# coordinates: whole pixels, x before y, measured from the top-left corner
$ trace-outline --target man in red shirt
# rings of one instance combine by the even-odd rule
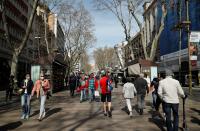
[[[103,103],[103,105],[104,115],[107,116],[107,113],[109,117],[112,117],[111,108],[111,91],[108,91],[108,83],[106,83],[110,80],[109,79],[106,75],[106,72],[105,71],[101,71],[102,77],[100,80],[101,94],[101,100]],[[108,107],[108,113],[107,110],[107,105]]]

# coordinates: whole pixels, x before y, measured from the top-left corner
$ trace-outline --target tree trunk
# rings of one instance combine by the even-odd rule
[[[17,71],[15,70],[17,70],[18,56],[19,56],[16,51],[13,53],[13,54],[11,62],[11,75],[14,75],[16,80],[17,77]]]
[[[31,13],[30,18],[28,22],[28,26],[27,26],[25,35],[22,41],[23,42],[21,42],[19,47],[15,49],[14,50],[13,56],[11,62],[11,74],[15,76],[15,79],[17,79],[17,67],[19,56],[21,52],[24,48],[26,45],[27,41],[29,37],[30,32],[31,30],[34,17],[34,16],[36,12],[36,10],[38,3],[39,0],[34,0],[33,8]]]
[[[48,41],[47,38],[47,22],[46,24],[47,20],[47,16],[45,11],[44,17],[45,31],[45,42],[47,47],[47,51],[48,55],[50,54]]]
[[[165,20],[165,19],[167,15],[167,10],[164,3],[163,2],[162,9],[162,13],[161,24],[159,28],[158,32],[155,36],[153,40],[150,54],[150,60],[153,61],[155,57],[158,44],[158,41],[162,32],[164,29],[165,22],[164,24]]]
[[[131,13],[135,20],[138,25],[139,29],[140,29],[141,41],[142,45],[145,58],[145,59],[149,59],[147,52],[145,43],[144,42],[144,36],[141,22],[139,20],[135,14],[133,10]]]

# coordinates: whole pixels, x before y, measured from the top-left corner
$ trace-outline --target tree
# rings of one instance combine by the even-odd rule
[[[108,10],[114,14],[121,24],[124,30],[125,35],[127,43],[128,42],[130,42],[131,35],[130,34],[132,27],[132,23],[131,21],[132,17],[134,18],[139,28],[141,36],[141,42],[143,47],[143,51],[145,56],[145,59],[152,60],[154,60],[158,43],[159,38],[164,28],[164,21],[167,14],[166,5],[166,1],[164,0],[162,0],[162,13],[161,24],[159,28],[159,30],[155,36],[152,42],[152,45],[151,50],[149,55],[147,52],[147,50],[146,45],[144,41],[144,37],[142,23],[139,19],[137,15],[140,9],[140,5],[144,3],[147,0],[94,0],[95,2],[96,8],[99,10]],[[124,14],[128,14],[128,17],[124,17],[123,13]],[[129,15],[131,14],[132,16]],[[125,8],[126,7],[128,8]]]
[[[105,48],[100,48],[96,49],[93,53],[93,58],[94,56],[95,63],[99,70],[104,69],[107,67],[109,67],[114,68],[117,64],[118,66],[118,62],[116,54],[114,48],[113,48],[103,47]]]
[[[89,58],[90,60],[89,56],[86,51],[81,55],[80,62],[81,66],[81,70],[84,70],[84,72],[88,73],[86,74],[90,73],[90,72],[92,68],[90,63],[89,62]]]
[[[76,63],[79,61],[81,56],[86,50],[87,49],[92,46],[92,45],[95,41],[95,38],[93,32],[93,26],[92,19],[89,13],[85,8],[82,3],[79,3],[75,6],[67,2],[61,5],[60,5],[59,9],[60,9],[58,14],[59,19],[64,31],[66,40],[65,47],[66,49],[64,55],[64,60],[67,64],[68,69],[66,73],[66,76],[68,76],[71,71],[73,71],[74,68]]]
[[[13,50],[13,54],[11,62],[11,74],[15,76],[16,76],[17,71],[17,67],[19,56],[24,48],[25,48],[27,41],[29,37],[30,32],[31,32],[33,20],[36,12],[36,10],[39,0],[34,0],[32,9],[29,20],[28,19],[28,24],[23,38],[21,42],[19,43],[12,43],[11,41],[9,32],[8,27],[6,16],[5,0],[2,0],[2,6],[3,4],[2,8],[3,7],[1,11],[2,13],[2,18],[4,26],[5,33],[7,44],[9,44]],[[16,77],[15,78],[16,80]]]
[[[136,21],[139,27],[141,36],[142,39],[141,39],[143,47],[145,58],[149,60],[153,61],[155,57],[158,44],[159,39],[161,34],[164,29],[164,25],[165,19],[167,15],[167,13],[166,0],[161,0],[162,2],[161,1],[162,5],[162,14],[160,28],[159,26],[158,33],[157,31],[152,42],[152,45],[150,50],[150,54],[147,54],[147,51],[146,46],[144,42],[144,36],[143,32],[144,33],[142,28],[142,24],[137,17],[135,13],[135,9],[138,5],[136,3],[136,6],[133,2],[133,0],[128,0],[129,9],[132,15]]]

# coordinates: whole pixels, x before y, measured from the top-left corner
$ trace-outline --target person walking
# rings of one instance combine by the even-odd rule
[[[45,104],[47,95],[47,91],[50,89],[50,85],[48,80],[44,78],[46,77],[44,75],[42,72],[40,75],[40,79],[36,81],[34,87],[32,91],[32,95],[30,96],[33,96],[36,90],[37,99],[38,98],[40,97],[40,111],[38,119],[40,121],[44,118],[46,113],[45,110]]]
[[[94,73],[92,73],[91,72],[90,77],[88,80],[89,88],[88,86],[89,93],[89,97],[91,103],[94,99],[95,101],[95,94],[94,96],[95,88],[95,82]]]
[[[30,74],[26,74],[25,80],[23,80],[21,88],[23,89],[21,96],[21,102],[22,110],[22,114],[21,119],[29,119],[30,111],[30,104],[31,94],[34,84],[33,86],[33,81],[31,79]]]
[[[81,77],[79,81],[80,83],[80,87],[79,87],[81,91],[80,102],[81,104],[85,99],[86,101],[86,88],[87,84],[86,81],[87,83],[85,76],[85,74],[82,74],[80,75]]]
[[[104,114],[105,116],[109,115],[107,116],[112,117],[111,106],[111,98],[112,96],[111,91],[112,90],[108,89],[110,83],[111,85],[111,82],[108,77],[109,76],[105,74],[107,73],[103,70],[104,71],[101,71],[102,78],[100,79],[101,95],[101,100],[103,104],[103,108]],[[108,110],[107,112],[107,108],[108,106]]]
[[[143,113],[143,109],[145,108],[145,95],[149,93],[149,90],[147,82],[144,78],[144,74],[140,74],[138,78],[135,80],[134,84],[136,88],[137,92],[137,103],[140,115],[144,114]]]
[[[179,94],[183,99],[185,96],[184,92],[183,90],[179,82],[180,81],[175,80],[172,76],[173,76],[173,72],[171,70],[167,69],[166,70],[166,78],[162,80],[159,82],[158,93],[159,96],[163,102],[164,110],[166,117],[166,121],[167,131],[178,131],[179,119],[178,108],[179,110]],[[172,125],[171,118],[171,112],[172,110],[173,118],[173,123]]]
[[[70,95],[72,98],[74,95],[74,93],[76,85],[76,77],[73,72],[72,74],[71,72],[69,79]]]
[[[159,99],[158,95],[158,91],[159,79],[157,78],[153,78],[153,79],[150,85],[150,91],[152,91],[153,105],[152,104],[153,109],[158,110],[156,109],[156,105],[157,99],[159,102],[158,98]]]
[[[114,76],[115,88],[117,88],[118,81],[118,77],[116,73]]]
[[[121,92],[123,92],[123,96],[126,100],[126,102],[129,112],[129,116],[132,117],[133,115],[132,111],[132,107],[131,102],[134,97],[137,93],[137,92],[133,83],[131,83],[132,80],[127,78],[126,81],[126,82],[123,87],[123,91]]]
[[[14,75],[11,75],[9,79],[9,83],[7,88],[6,89],[6,103],[8,101],[8,97],[10,101],[11,99],[12,101],[13,91],[15,83],[14,80]]]

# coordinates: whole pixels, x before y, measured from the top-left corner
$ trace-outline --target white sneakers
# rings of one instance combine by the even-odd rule
[[[130,118],[134,117],[133,116],[132,110],[129,114]]]

